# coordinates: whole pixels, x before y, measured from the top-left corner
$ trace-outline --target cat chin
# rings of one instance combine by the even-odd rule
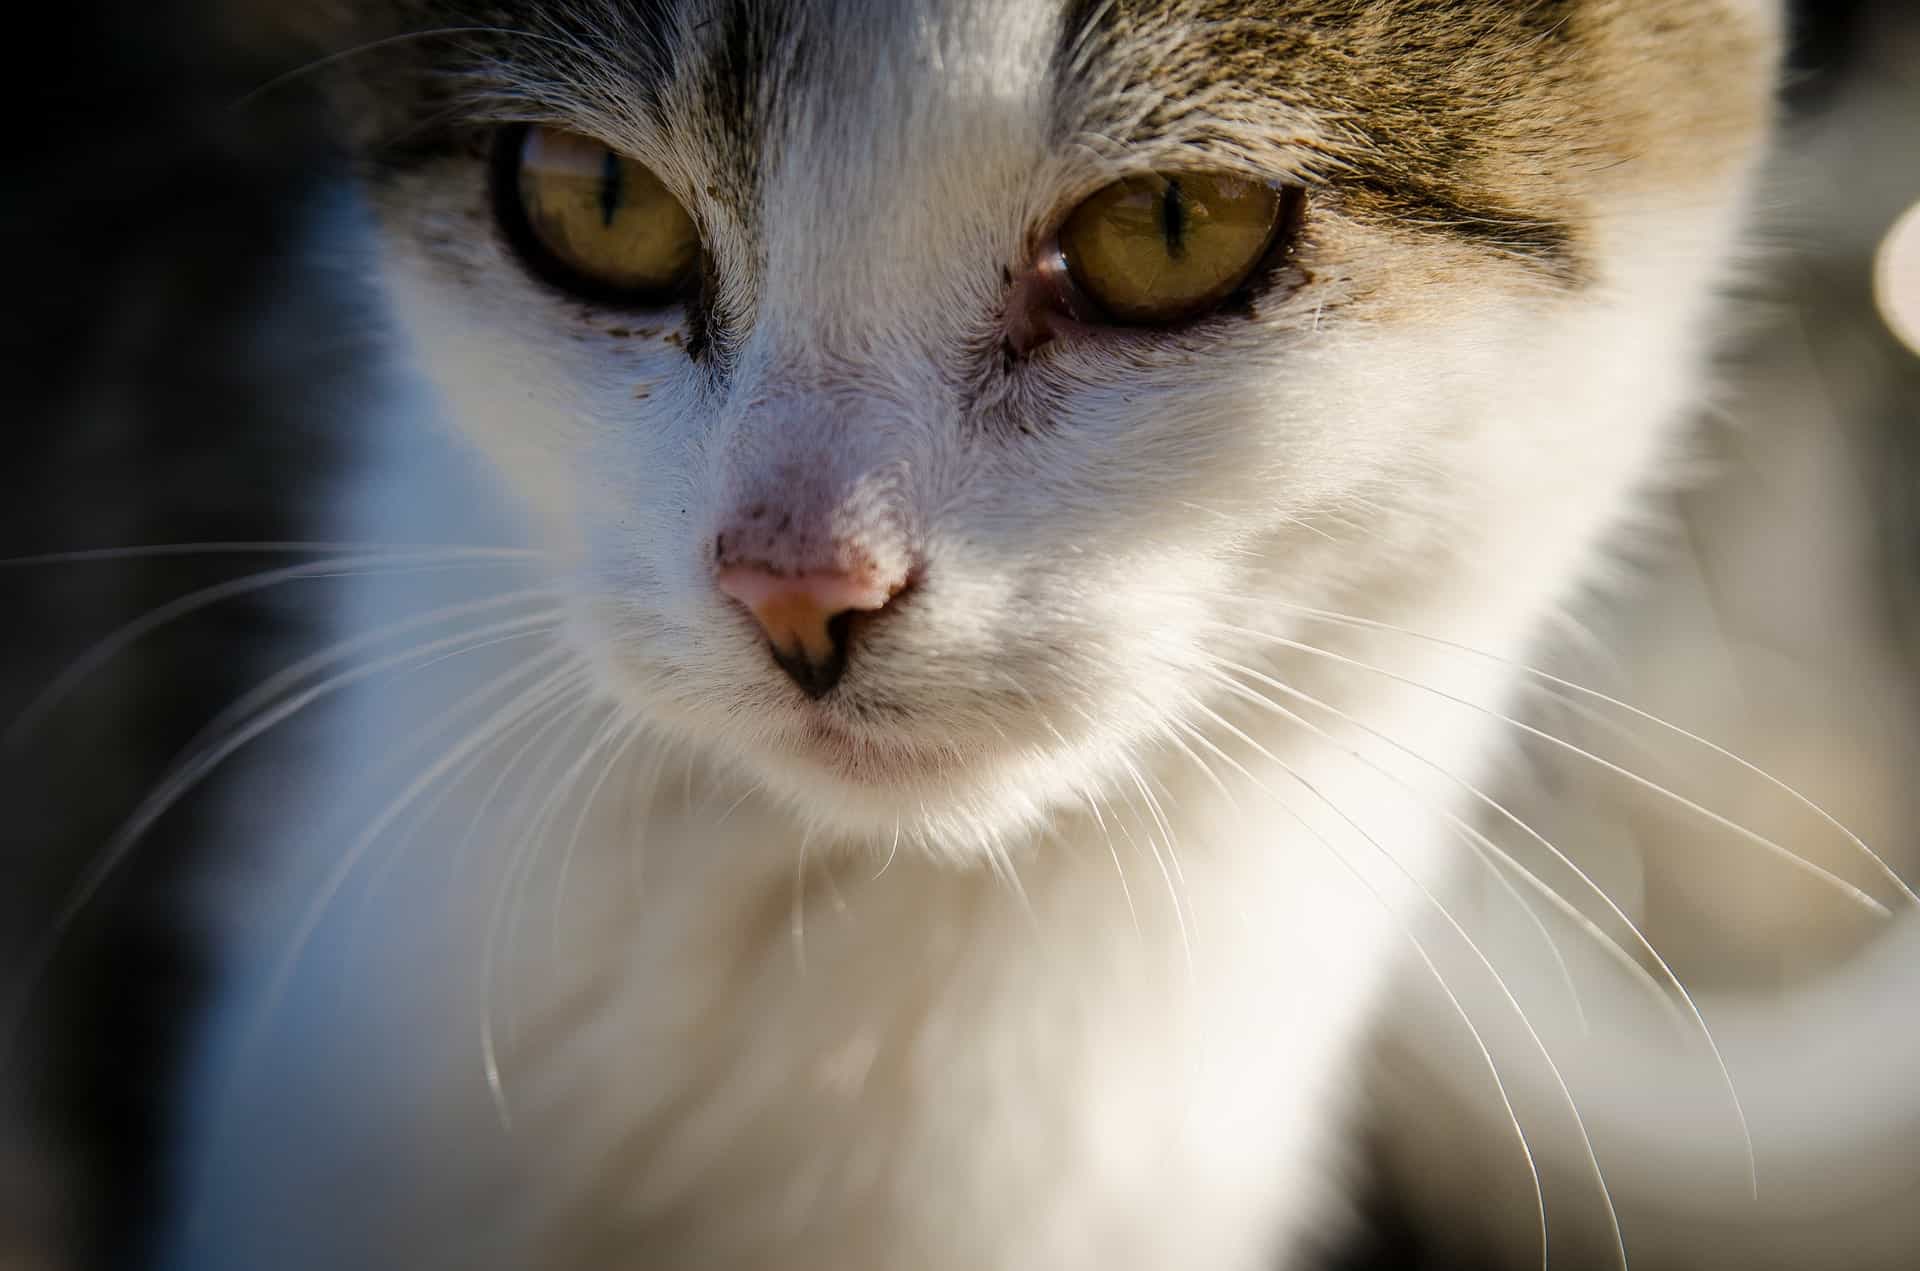
[[[984,756],[960,746],[927,746],[907,738],[881,737],[848,729],[824,715],[806,721],[790,733],[790,742],[799,761],[853,787],[887,791],[913,791],[934,783],[965,784],[984,761]]]
[[[797,827],[820,839],[823,849],[927,851],[951,863],[976,864],[1035,837],[1059,811],[1082,805],[1083,791],[1098,784],[1083,754],[1019,748],[999,740],[933,744],[904,731],[873,728],[857,731],[813,709],[796,711],[792,719],[764,720],[749,733],[656,704],[639,712],[676,745],[688,746],[722,804],[762,796],[785,810]]]
[[[733,768],[786,803],[801,821],[826,835],[891,851],[896,845],[937,844],[942,855],[969,854],[967,844],[979,844],[982,855],[1029,832],[1050,810],[1071,800],[1071,790],[1041,788],[1058,783],[1059,764],[1024,762],[989,749],[933,748],[904,739],[857,738],[835,725],[818,723],[799,726],[777,738],[733,747]],[[1055,781],[1043,783],[1036,778],[1051,771]]]

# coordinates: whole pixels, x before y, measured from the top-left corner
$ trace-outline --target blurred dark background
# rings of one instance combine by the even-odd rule
[[[0,558],[130,545],[310,538],[310,514],[333,465],[371,334],[353,295],[332,283],[309,245],[316,200],[336,173],[313,99],[296,83],[235,105],[293,57],[204,2],[80,3],[44,7],[32,37],[17,28],[5,86],[17,125],[9,176],[0,186],[0,241],[10,302],[0,312]],[[188,895],[205,855],[203,821],[218,782],[162,820],[68,933],[42,976],[33,965],[53,914],[83,870],[210,714],[317,632],[317,613],[295,587],[214,606],[157,630],[87,676],[43,719],[1,741],[0,1002],[0,1267],[38,1266],[33,1250],[57,1250],[72,1266],[132,1267],[162,1200],[174,1086],[210,973]],[[0,568],[0,732],[8,728],[66,664],[121,625],[194,590],[285,561],[216,553]]]
[[[15,99],[8,180],[0,184],[0,231],[9,304],[0,313],[0,559],[133,545],[310,539],[346,453],[376,339],[364,297],[316,252],[312,229],[340,175],[310,84],[278,78],[303,56],[269,32],[256,7],[191,0],[37,6],[38,30],[15,29],[5,91]],[[165,817],[87,908],[41,975],[34,962],[52,917],[100,849],[202,723],[319,632],[324,592],[296,584],[230,600],[158,629],[88,675],[54,709],[0,743],[0,1003],[0,1271],[39,1266],[133,1267],[165,1198],[176,1077],[212,972],[190,896],[212,853],[203,825],[218,782]],[[1865,607],[1852,621],[1901,659],[1915,648],[1915,564],[1920,561],[1920,365],[1876,321],[1862,259],[1885,220],[1862,224],[1843,174],[1894,166],[1915,189],[1920,118],[1874,135],[1845,113],[1895,79],[1894,111],[1920,104],[1920,60],[1887,56],[1912,29],[1911,0],[1809,0],[1799,7],[1790,91],[1795,144],[1834,164],[1800,168],[1783,201],[1772,303],[1790,308],[1824,368],[1845,382],[1828,394],[1840,421],[1819,444],[1843,446],[1860,495],[1842,550],[1864,574]],[[211,552],[174,557],[0,565],[0,732],[7,729],[76,655],[120,626],[193,590],[281,563],[280,558]],[[1382,1206],[1379,1246],[1352,1265],[1421,1266],[1420,1238]]]

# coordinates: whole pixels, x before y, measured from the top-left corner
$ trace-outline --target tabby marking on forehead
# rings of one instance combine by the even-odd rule
[[[1381,7],[1172,3],[1093,5],[1063,14],[1054,98],[1060,144],[1092,143],[1145,166],[1161,155],[1188,164],[1200,155],[1265,164],[1290,149],[1289,168],[1343,180],[1353,212],[1404,228],[1449,234],[1520,256],[1564,277],[1579,272],[1563,201],[1493,160],[1518,145],[1538,149],[1556,142],[1546,131],[1564,114],[1567,21],[1541,26],[1490,6],[1468,6],[1464,26],[1417,14],[1406,1]],[[636,110],[663,126],[671,113],[698,119],[714,169],[709,191],[744,227],[756,224],[760,165],[791,112],[833,90],[816,79],[840,73],[841,60],[808,53],[849,33],[870,41],[878,15],[841,26],[801,6],[733,0],[696,20],[688,10],[495,8],[465,13],[434,5],[436,20],[452,23],[497,22],[524,35],[464,36],[453,49],[419,50],[422,60],[457,71],[422,78],[422,103],[444,111],[448,83],[467,83],[458,94],[482,112],[561,117],[616,128],[620,117]],[[1207,101],[1200,115],[1186,103]]]

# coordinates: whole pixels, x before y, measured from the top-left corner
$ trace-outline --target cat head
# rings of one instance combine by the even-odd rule
[[[358,0],[342,92],[363,143],[391,289],[454,419],[523,499],[571,585],[571,636],[614,694],[662,729],[737,761],[816,820],[846,834],[1033,822],[1202,720],[1213,656],[1261,657],[1229,628],[1284,632],[1292,603],[1387,614],[1431,601],[1538,609],[1558,591],[1695,391],[1702,319],[1769,114],[1776,16],[1761,0],[589,0],[481,3]]]

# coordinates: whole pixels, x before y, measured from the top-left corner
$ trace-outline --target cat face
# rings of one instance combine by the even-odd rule
[[[672,735],[726,755],[836,832],[865,835],[1034,823],[1193,724],[1215,690],[1209,659],[1267,656],[1228,628],[1285,633],[1291,603],[1390,616],[1401,603],[1546,603],[1692,393],[1700,316],[1765,119],[1774,22],[1760,1],[1281,0],[917,0],[913,3],[583,0],[573,4],[387,4],[372,29],[409,35],[351,60],[395,298],[456,420],[522,498],[571,583],[572,636],[613,693]]]

